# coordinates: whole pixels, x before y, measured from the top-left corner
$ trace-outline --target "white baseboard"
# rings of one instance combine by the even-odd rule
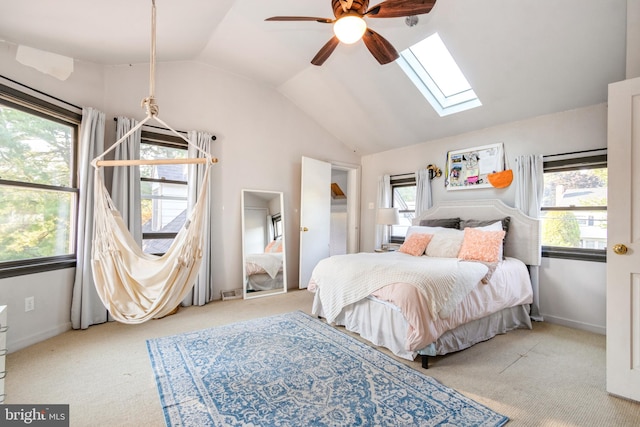
[[[550,315],[542,313],[543,320],[551,323],[556,324],[576,329],[583,330],[590,332],[596,333],[602,335],[606,335],[606,326],[595,325],[587,323]]]
[[[71,322],[68,322],[49,329],[27,337],[23,337],[19,340],[7,342],[7,346],[9,350],[9,354],[27,347],[58,335],[63,333],[72,329],[72,325]]]

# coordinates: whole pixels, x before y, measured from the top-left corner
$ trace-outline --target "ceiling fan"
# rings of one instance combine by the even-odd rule
[[[395,48],[383,37],[368,27],[363,18],[392,18],[412,16],[428,13],[434,6],[437,0],[386,0],[368,10],[369,0],[331,0],[335,19],[314,17],[292,16],[276,16],[265,19],[268,21],[315,21],[321,23],[334,24],[334,36],[325,44],[311,61],[313,65],[321,66],[332,53],[340,42],[350,44],[362,39],[370,52],[380,64],[386,64],[394,61],[400,56]]]

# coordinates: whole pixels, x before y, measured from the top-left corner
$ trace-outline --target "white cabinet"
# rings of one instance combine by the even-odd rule
[[[8,351],[6,344],[6,338],[8,326],[7,325],[7,306],[0,306],[0,404],[4,403],[6,396],[4,389],[4,379],[6,375],[5,359]]]

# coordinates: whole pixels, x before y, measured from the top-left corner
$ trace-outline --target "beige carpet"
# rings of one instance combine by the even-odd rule
[[[164,426],[164,419],[146,347],[146,339],[296,310],[310,313],[312,294],[306,291],[292,291],[287,294],[256,299],[215,302],[203,307],[182,308],[177,314],[140,325],[125,325],[114,322],[95,326],[83,331],[70,331],[7,356],[6,403],[52,404],[59,403],[70,404],[71,426]],[[640,426],[640,404],[609,396],[605,390],[605,337],[546,323],[534,323],[534,329],[513,331],[458,353],[431,359],[431,368],[423,371],[418,360],[406,363],[473,399],[510,418],[509,426]]]

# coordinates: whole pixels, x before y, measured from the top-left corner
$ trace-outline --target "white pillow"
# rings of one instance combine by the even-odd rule
[[[457,258],[464,239],[464,231],[453,229],[444,229],[436,233],[431,240],[425,251],[426,255],[432,257]]]
[[[451,230],[458,231],[458,230],[441,227],[419,226],[410,226],[406,232],[405,239],[409,237],[412,234],[418,233],[421,234],[435,234],[444,230]]]
[[[497,221],[489,225],[477,227],[472,227],[478,230],[487,231],[502,231],[503,229],[502,221]]]

